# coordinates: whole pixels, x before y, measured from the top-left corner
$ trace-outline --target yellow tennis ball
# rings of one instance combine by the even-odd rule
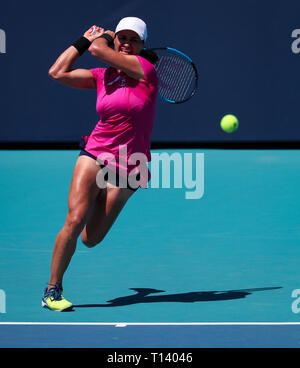
[[[239,123],[237,117],[231,114],[226,114],[221,120],[220,125],[223,130],[228,133],[231,133],[238,129]]]

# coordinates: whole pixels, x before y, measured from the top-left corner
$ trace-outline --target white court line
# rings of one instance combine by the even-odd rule
[[[128,325],[126,326],[132,325],[136,326],[137,325],[160,325],[164,326],[165,325],[170,326],[168,325],[181,326],[198,325],[202,326],[211,325],[300,325],[300,322],[231,322],[215,322],[193,323],[166,323],[156,322],[152,323],[124,322],[0,322],[0,325],[80,325],[78,326],[85,325],[89,326],[92,325],[98,326],[115,325]]]

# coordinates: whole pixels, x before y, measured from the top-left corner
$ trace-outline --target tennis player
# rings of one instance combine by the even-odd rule
[[[119,22],[114,32],[94,26],[94,32],[88,31],[61,54],[49,71],[49,75],[59,82],[70,87],[84,89],[97,89],[96,109],[101,118],[90,135],[85,137],[84,145],[74,169],[68,200],[68,211],[65,223],[56,238],[52,257],[50,281],[43,294],[41,306],[57,311],[64,311],[72,308],[72,304],[63,297],[62,290],[63,277],[75,251],[78,238],[81,234],[82,242],[88,247],[92,247],[102,241],[128,200],[139,187],[130,185],[130,174],[134,172],[137,184],[142,174],[137,164],[130,162],[128,158],[136,153],[140,153],[150,160],[150,138],[155,116],[156,99],[158,91],[158,81],[154,65],[145,58],[139,55],[145,47],[144,43],[147,37],[147,26],[141,19],[134,17],[125,17]],[[108,65],[108,68],[80,69],[72,69],[75,62],[87,49],[96,58]],[[115,168],[116,175],[107,175],[114,177],[113,183],[108,180],[105,187],[99,186],[97,182],[97,175],[108,167],[111,173]],[[99,162],[97,158],[104,156],[109,158]],[[126,148],[125,158],[119,153]],[[121,158],[124,165],[120,164]]]

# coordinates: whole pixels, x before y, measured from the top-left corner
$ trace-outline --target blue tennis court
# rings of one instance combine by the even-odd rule
[[[52,250],[55,238],[65,219],[69,186],[78,151],[31,150],[0,150],[1,187],[0,276],[1,301],[0,326],[0,347],[7,347],[121,347],[174,347],[300,347],[300,318],[295,290],[299,289],[299,266],[300,214],[299,210],[300,150],[177,150],[163,150],[169,154],[204,153],[204,193],[200,199],[186,199],[187,188],[155,188],[141,189],[131,198],[102,244],[92,249],[86,248],[79,239],[76,252],[64,279],[64,295],[75,304],[72,312],[56,313],[41,308],[41,295],[49,277]],[[151,153],[162,153],[161,149]]]

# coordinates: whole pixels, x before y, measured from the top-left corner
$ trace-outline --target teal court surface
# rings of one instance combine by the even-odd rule
[[[64,279],[64,296],[74,304],[72,312],[56,313],[41,308],[41,295],[49,279],[52,250],[55,238],[65,220],[69,186],[78,151],[26,150],[0,150],[0,167],[1,171],[0,194],[1,205],[0,222],[0,347],[75,347],[144,348],[259,347],[300,347],[300,280],[299,275],[300,245],[300,150],[175,150],[164,151],[168,153],[204,153],[203,197],[196,199],[186,199],[187,187],[177,188],[172,187],[140,189],[132,196],[104,241],[93,249],[86,248],[79,239],[76,252]]]

